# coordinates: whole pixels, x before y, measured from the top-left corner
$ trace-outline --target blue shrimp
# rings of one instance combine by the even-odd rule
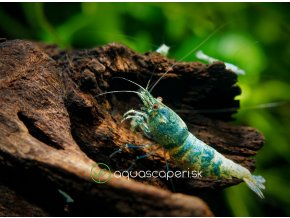
[[[110,93],[134,93],[138,95],[143,103],[144,106],[139,111],[132,109],[123,114],[124,119],[122,121],[131,119],[131,130],[140,129],[147,138],[151,139],[160,145],[165,149],[181,168],[202,171],[204,175],[217,178],[223,178],[230,179],[233,177],[243,180],[260,198],[265,198],[261,190],[261,189],[265,189],[264,183],[267,181],[261,176],[256,176],[251,174],[249,170],[244,167],[225,157],[213,148],[197,138],[190,132],[189,132],[186,124],[174,111],[165,105],[160,97],[154,98],[151,94],[152,90],[169,71],[168,70],[155,82],[148,91],[148,88],[151,78],[145,88],[138,84],[130,80],[119,77],[134,84],[140,88],[138,91],[122,90],[124,91],[111,91],[99,94],[98,96]],[[192,50],[179,61],[189,56],[199,47],[203,44],[217,32],[227,24],[224,24],[217,29],[211,34],[194,49]],[[169,68],[173,68],[174,64]]]
[[[213,148],[197,138],[190,132],[189,132],[186,124],[174,111],[165,105],[160,97],[154,98],[150,93],[150,91],[135,83],[140,87],[139,91],[133,93],[137,93],[144,105],[140,111],[134,110],[127,111],[124,115],[124,120],[131,119],[131,130],[139,129],[143,132],[145,136],[153,140],[164,148],[177,163],[182,169],[189,169],[202,171],[204,175],[213,177],[230,179],[233,177],[243,180],[260,198],[265,198],[261,190],[261,189],[265,189],[264,183],[265,179],[261,176],[252,175],[249,170],[227,158]],[[156,82],[153,87],[157,84]]]

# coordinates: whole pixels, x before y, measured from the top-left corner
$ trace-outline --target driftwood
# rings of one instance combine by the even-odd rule
[[[253,171],[255,167],[254,156],[264,143],[263,135],[251,127],[237,126],[229,123],[235,110],[226,112],[204,113],[211,109],[238,108],[239,102],[233,98],[240,94],[240,88],[236,85],[237,77],[233,72],[226,70],[224,64],[219,62],[209,65],[198,63],[175,62],[154,52],[147,53],[143,55],[134,52],[124,46],[115,43],[87,50],[62,51],[55,46],[44,45],[40,43],[17,40],[9,41],[2,40],[0,44],[0,170],[0,216],[8,215],[41,216],[51,215],[112,216],[124,215],[129,216],[211,216],[212,212],[204,201],[195,196],[204,191],[209,192],[237,184],[242,181],[235,179],[231,180],[197,179],[172,179],[177,193],[172,192],[171,182],[164,179],[149,178],[138,180],[112,177],[107,183],[96,184],[91,177],[91,170],[94,163],[106,163],[112,171],[128,168],[137,155],[144,155],[149,149],[125,149],[111,158],[108,156],[121,146],[127,143],[139,145],[150,143],[142,134],[129,132],[129,123],[120,123],[122,114],[128,109],[139,108],[140,102],[135,94],[116,94],[95,97],[100,93],[111,90],[137,90],[136,86],[120,79],[111,79],[118,76],[130,79],[144,86],[152,75],[152,81],[158,79],[166,70],[170,71],[153,91],[153,96],[162,96],[166,104],[178,112],[188,125],[190,131],[228,157]],[[168,159],[170,169],[179,169],[161,150],[155,154],[137,161],[134,170],[164,170],[165,159]],[[62,190],[71,196],[75,202],[67,204],[58,190]],[[11,207],[10,202],[14,202],[15,207]],[[106,180],[105,176],[101,177],[101,181]]]

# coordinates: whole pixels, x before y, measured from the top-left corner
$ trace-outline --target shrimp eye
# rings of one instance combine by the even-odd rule
[[[157,100],[160,102],[164,101],[163,100],[163,98],[159,96],[158,98],[157,96]]]
[[[154,110],[157,110],[159,106],[157,105],[159,104],[154,103],[153,106],[152,106]]]

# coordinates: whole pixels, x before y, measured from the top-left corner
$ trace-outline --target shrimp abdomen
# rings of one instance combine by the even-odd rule
[[[202,141],[196,138],[193,134],[189,133],[189,134],[185,141],[179,146],[175,146],[168,149],[172,157],[184,168],[198,170],[202,171],[202,176],[208,176],[216,178],[230,178],[235,177],[244,180],[251,190],[253,190],[259,197],[264,198],[264,196],[261,189],[265,189],[264,183],[265,179],[261,176],[251,175],[250,171],[244,167],[225,157],[213,148],[208,145]]]

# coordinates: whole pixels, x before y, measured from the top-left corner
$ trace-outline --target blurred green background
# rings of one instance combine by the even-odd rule
[[[224,26],[198,48],[209,55],[218,59],[235,64],[246,71],[245,75],[240,75],[238,84],[242,87],[241,104],[241,109],[236,116],[237,123],[252,126],[258,129],[265,135],[266,143],[257,156],[257,174],[263,175],[267,180],[265,195],[266,200],[261,200],[243,184],[226,189],[215,201],[209,203],[216,215],[249,216],[290,216],[290,145],[290,108],[289,104],[290,96],[290,4],[286,3],[18,3],[8,4],[0,3],[0,36],[8,39],[23,38],[55,43],[64,48],[88,48],[112,42],[120,42],[140,52],[156,50],[163,42],[171,47],[169,57],[179,60],[196,47],[218,28]],[[188,61],[197,60],[193,54],[184,59]],[[267,103],[273,103],[267,108],[262,107]]]

